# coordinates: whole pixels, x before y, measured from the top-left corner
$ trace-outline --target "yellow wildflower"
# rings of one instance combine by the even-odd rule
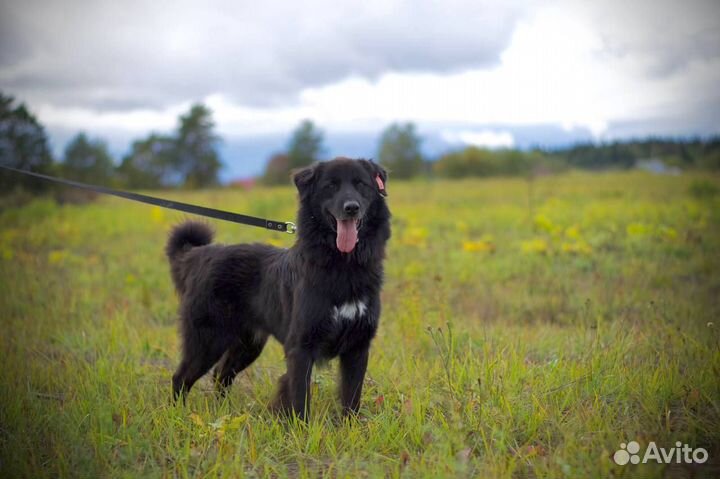
[[[267,239],[267,243],[271,244],[273,246],[280,247],[284,247],[285,242],[277,237],[272,237]]]
[[[163,209],[158,206],[153,206],[151,209],[151,216],[152,220],[156,223],[161,223],[164,221],[165,215]]]
[[[566,253],[577,254],[583,254],[588,255],[592,253],[592,249],[590,245],[584,241],[579,240],[574,242],[566,242],[562,243],[561,247],[561,251]]]
[[[542,231],[551,232],[555,229],[555,227],[551,220],[546,216],[542,214],[537,214],[534,219],[534,224],[537,229]]]
[[[66,259],[67,255],[67,251],[61,250],[54,250],[49,253],[48,258],[48,262],[51,264],[57,264],[61,263]]]
[[[529,240],[523,241],[521,244],[521,251],[525,253],[530,253],[547,254],[549,250],[549,244],[545,239],[541,238],[536,238]]]
[[[495,251],[495,247],[492,236],[485,236],[480,239],[472,241],[471,240],[463,241],[462,245],[463,251],[474,252],[489,252],[491,253]]]
[[[671,227],[665,226],[663,226],[660,230],[661,234],[665,239],[672,240],[676,239],[678,235],[677,230]]]
[[[579,227],[576,225],[572,225],[574,226],[568,227],[565,231],[565,236],[570,239],[575,239],[575,240],[579,239],[580,235]]]
[[[429,234],[427,228],[417,227],[411,227],[406,230],[401,238],[401,242],[406,245],[421,247],[426,247],[426,240]]]

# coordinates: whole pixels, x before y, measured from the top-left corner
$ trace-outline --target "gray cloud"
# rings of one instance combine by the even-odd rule
[[[215,2],[128,1],[124,2],[77,0],[50,2],[39,0],[0,0],[0,89],[19,97],[36,110],[49,105],[54,112],[80,106],[103,112],[125,112],[142,108],[157,110],[220,93],[238,105],[262,107],[292,107],[302,89],[328,85],[351,76],[374,79],[387,72],[415,72],[442,73],[493,68],[508,45],[518,23],[550,10],[580,23],[602,39],[601,55],[608,65],[642,84],[662,83],[654,80],[666,79],[669,86],[660,90],[657,101],[623,114],[620,119],[609,116],[608,137],[648,134],[702,134],[719,131],[717,80],[720,54],[720,4],[715,0],[614,0],[592,1],[563,0],[503,1],[449,0],[443,2],[370,0],[353,5],[325,0],[294,2],[252,2],[223,0]],[[133,134],[106,123],[94,133],[107,137],[116,152],[125,148]],[[59,114],[49,130],[57,146],[78,126]],[[513,130],[519,145],[527,138],[557,138],[533,128],[521,134]],[[82,127],[93,131],[93,120],[83,120]],[[428,91],[428,95],[440,96],[444,92]],[[534,81],[540,84],[547,79],[538,76]]]
[[[158,107],[221,92],[241,104],[260,106],[291,103],[301,89],[329,84],[352,75],[374,79],[383,72],[444,72],[486,67],[497,62],[523,12],[515,1],[491,5],[487,2],[367,2],[350,7],[336,2],[216,2],[54,2],[17,0],[1,6],[0,85],[33,102],[45,102],[59,106],[86,106],[100,109],[113,108]]]
[[[697,60],[706,61],[720,57],[720,3],[716,0],[633,0],[610,0],[591,2],[570,1],[561,2],[565,11],[581,14],[603,39],[606,54],[631,59],[636,62],[639,70],[648,77],[665,77],[673,74]]]

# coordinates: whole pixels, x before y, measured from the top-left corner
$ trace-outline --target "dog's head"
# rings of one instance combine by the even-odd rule
[[[296,172],[293,179],[300,195],[301,211],[304,209],[314,228],[327,233],[334,233],[336,248],[343,253],[351,253],[360,239],[359,232],[378,227],[377,223],[380,219],[386,221],[389,216],[384,201],[387,173],[380,165],[368,160],[355,160],[344,158],[337,158],[331,161],[321,162]]]

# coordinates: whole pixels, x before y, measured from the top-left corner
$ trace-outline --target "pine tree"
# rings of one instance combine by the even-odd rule
[[[114,163],[112,158],[104,141],[97,139],[90,139],[83,133],[79,133],[70,141],[65,150],[62,166],[63,174],[66,178],[93,184],[106,185],[110,185],[112,181],[114,170]]]
[[[288,166],[289,170],[305,167],[316,161],[319,161],[324,149],[322,144],[323,142],[323,135],[310,120],[303,120],[293,133],[290,142],[288,150]]]
[[[415,126],[411,123],[402,124],[392,124],[385,130],[381,136],[378,156],[379,162],[389,169],[392,173],[393,178],[399,179],[412,177],[420,173],[423,168],[423,161],[420,149],[421,140],[415,131]]]
[[[216,147],[219,140],[213,130],[215,125],[212,119],[212,113],[210,109],[200,103],[192,106],[188,113],[180,117],[180,123],[175,143],[176,152],[175,161],[176,168],[180,175],[185,186],[193,188],[217,185],[219,181],[218,175],[222,165]]]
[[[14,106],[14,98],[7,96],[0,92],[0,164],[41,173],[52,173],[53,167],[53,160],[45,131],[33,114],[28,111],[24,104]],[[22,177],[13,172],[0,171],[0,193],[8,193],[19,187],[31,191],[40,191],[49,188],[48,182],[27,177]]]

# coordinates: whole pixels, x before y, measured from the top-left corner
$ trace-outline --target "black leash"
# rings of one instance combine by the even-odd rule
[[[271,230],[293,234],[297,231],[294,223],[270,220],[231,212],[205,207],[129,192],[117,190],[101,186],[87,184],[28,171],[0,165],[2,169],[39,178],[50,181],[99,193],[111,195],[127,199],[193,214],[241,224],[265,228]]]

